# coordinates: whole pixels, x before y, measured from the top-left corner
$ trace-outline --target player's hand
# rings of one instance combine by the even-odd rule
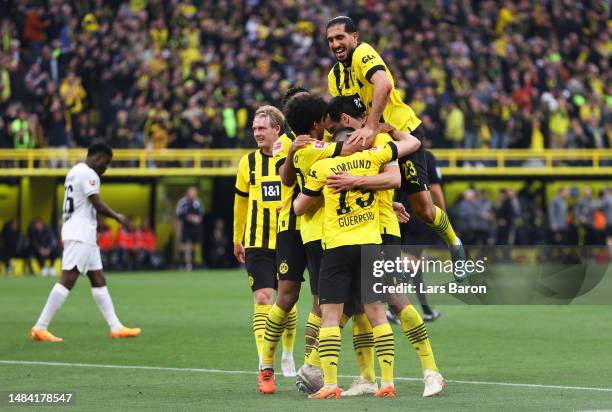
[[[118,223],[122,226],[126,226],[127,224],[127,219],[123,214],[117,213],[116,219]]]
[[[406,210],[403,204],[398,202],[393,202],[393,207],[394,211],[396,214],[399,223],[406,223],[410,220],[410,215]]]
[[[364,147],[368,146],[368,142],[371,141],[372,137],[374,136],[375,130],[368,126],[365,126],[356,130],[349,134],[348,133],[348,137],[347,144],[355,144],[360,145]]]
[[[350,174],[346,172],[342,172],[344,173],[327,176],[326,183],[332,190],[333,188],[333,193],[337,193],[354,189],[357,185],[359,177]]]
[[[234,255],[238,261],[238,262],[243,263],[245,263],[245,250],[244,246],[240,243],[236,244],[234,244]]]
[[[289,149],[289,154],[294,154],[298,149],[311,142],[315,140],[316,139],[314,139],[308,135],[298,135],[294,140],[291,145]]]
[[[394,127],[387,123],[379,123],[377,127],[377,133],[388,133],[388,134],[392,133],[395,129]]]

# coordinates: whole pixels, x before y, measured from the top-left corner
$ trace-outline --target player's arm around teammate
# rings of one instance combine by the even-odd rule
[[[100,177],[104,174],[111,162],[113,154],[110,146],[102,142],[96,142],[89,147],[86,160],[74,166],[67,175],[65,183],[64,208],[64,224],[62,228],[62,238],[64,245],[62,260],[62,276],[52,290],[37,322],[30,332],[30,337],[35,340],[57,342],[64,340],[50,333],[47,329],[55,314],[62,306],[81,273],[87,274],[91,284],[93,298],[110,328],[110,337],[115,338],[137,337],[141,332],[141,328],[127,328],[118,320],[112,300],[106,285],[106,281],[102,266],[100,251],[96,241],[96,228],[97,224],[96,213],[115,219],[124,226],[126,218],[109,207],[100,197]]]

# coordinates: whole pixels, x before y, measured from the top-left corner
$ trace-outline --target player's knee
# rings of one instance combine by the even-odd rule
[[[435,210],[434,205],[423,202],[418,205],[415,211],[418,217],[426,223],[429,224],[433,224],[435,219]]]
[[[76,280],[78,279],[79,274],[77,271],[76,273],[70,272],[63,272],[59,281],[60,284],[69,290],[71,290],[74,286],[76,284]]]
[[[380,304],[369,304],[364,306],[365,313],[372,327],[374,327],[388,322],[386,316],[385,306]]]
[[[273,303],[273,290],[268,288],[264,288],[266,289],[259,289],[255,291],[254,292],[254,304],[261,305],[269,305]]]
[[[321,310],[320,308],[318,296],[314,295],[316,296],[313,296],[313,301],[311,310],[312,311],[310,312],[319,317],[321,316]]]
[[[283,311],[289,312],[293,307],[297,301],[299,294],[299,290],[292,289],[284,290],[284,293],[279,293],[277,297],[276,303]]]

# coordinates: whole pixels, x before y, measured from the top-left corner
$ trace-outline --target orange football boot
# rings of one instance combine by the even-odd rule
[[[308,396],[309,399],[340,399],[342,391],[344,391],[342,389],[338,387],[331,389],[327,389],[324,387],[322,387],[315,393]]]
[[[110,337],[113,338],[130,338],[139,336],[141,333],[141,328],[130,328],[123,326],[119,331],[115,332],[111,331],[110,333]]]
[[[388,385],[380,388],[374,395],[376,397],[397,397],[394,386],[392,385]]]
[[[274,370],[271,368],[265,368],[267,369],[260,370],[258,378],[258,389],[260,393],[265,394],[274,394],[276,389],[275,384]]]
[[[63,339],[55,336],[50,332],[47,330],[39,330],[32,328],[30,331],[29,335],[31,339],[37,341],[57,342],[61,342],[64,340]]]

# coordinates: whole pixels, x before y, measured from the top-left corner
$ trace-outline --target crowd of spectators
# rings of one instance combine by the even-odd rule
[[[434,147],[551,148],[603,148],[612,146],[612,87],[609,61],[612,45],[609,2],[605,0],[558,0],[514,1],[472,0],[454,1],[384,0],[287,1],[239,0],[200,1],[196,0],[72,0],[24,1],[0,0],[0,146],[17,148],[87,146],[94,138],[103,137],[117,148],[193,148],[250,146],[249,127],[255,108],[263,104],[278,104],[287,87],[297,84],[325,94],[328,72],[334,61],[325,41],[325,22],[334,15],[349,14],[357,22],[361,40],[372,43],[387,62],[405,99],[423,120],[423,126]]]
[[[552,199],[544,199],[542,188],[529,184],[517,192],[508,188],[499,189],[497,202],[490,201],[490,194],[488,190],[471,188],[465,191],[462,196],[450,210],[456,230],[464,243],[470,245],[532,245],[536,244],[547,245],[607,245],[612,247],[612,186],[595,195],[589,186],[585,186],[581,193],[577,187],[561,187]]]

